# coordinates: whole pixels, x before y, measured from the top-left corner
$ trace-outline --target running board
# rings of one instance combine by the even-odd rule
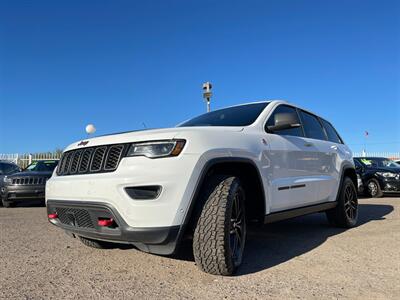
[[[292,209],[273,213],[269,214],[265,216],[264,221],[265,224],[279,221],[292,218],[309,214],[323,211],[336,207],[337,203],[336,201],[334,202],[328,202],[320,204],[309,206]]]

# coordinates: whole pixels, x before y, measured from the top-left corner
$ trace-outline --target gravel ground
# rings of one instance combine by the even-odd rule
[[[233,277],[212,276],[201,272],[195,267],[189,242],[183,246],[176,257],[164,257],[147,254],[126,246],[108,250],[97,250],[86,247],[77,240],[71,238],[47,222],[45,207],[27,205],[8,209],[0,207],[0,299],[79,299],[84,298],[121,299],[194,298],[221,299],[227,298],[246,299],[274,298],[279,299],[297,298],[316,299],[327,298],[400,299],[400,198],[385,197],[380,199],[360,199],[360,221],[358,227],[346,231],[328,226],[324,214],[315,214],[269,225],[261,229],[253,230],[249,235],[244,263],[239,273]]]

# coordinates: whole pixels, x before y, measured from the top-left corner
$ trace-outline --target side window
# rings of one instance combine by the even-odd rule
[[[296,109],[292,107],[285,105],[281,105],[277,107],[269,118],[266,124],[266,128],[269,126],[274,126],[275,124],[275,115],[279,113],[285,113],[294,114],[296,119],[298,119],[298,117]],[[296,127],[298,128],[293,128],[282,130],[279,131],[274,134],[282,135],[286,135],[304,137],[303,132],[301,127]]]
[[[321,120],[327,134],[329,142],[330,141],[336,143],[342,143],[342,142],[336,131],[330,123],[322,119],[319,120]]]
[[[8,175],[14,173],[14,167],[15,169],[14,165],[8,163],[4,163],[0,165],[1,170],[2,168],[3,174]]]
[[[313,115],[306,112],[300,110],[300,113],[303,125],[304,130],[306,137],[314,139],[325,140],[326,140],[326,137],[322,127],[317,117]]]
[[[362,168],[362,166],[360,162],[358,160],[354,159],[355,167],[358,168]]]

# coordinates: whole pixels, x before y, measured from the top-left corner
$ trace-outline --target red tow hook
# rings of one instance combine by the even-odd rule
[[[111,217],[110,219],[99,219],[98,221],[98,225],[104,227],[109,227],[113,225],[114,225],[114,221]]]
[[[48,218],[51,219],[57,219],[58,218],[58,214],[56,213],[50,213],[52,214],[48,214]]]

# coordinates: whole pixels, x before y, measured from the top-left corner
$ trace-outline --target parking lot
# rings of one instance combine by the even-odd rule
[[[49,298],[58,299],[99,298],[106,299],[141,298],[205,298],[209,299],[238,298],[337,298],[400,299],[400,198],[387,197],[379,199],[360,199],[360,226],[347,231],[330,227],[322,213],[272,224],[260,229],[253,229],[249,236],[244,264],[235,277],[221,277],[208,275],[199,271],[194,264],[190,244],[186,244],[175,257],[164,257],[147,254],[127,246],[122,246],[108,250],[99,250],[86,247],[77,240],[71,238],[47,222],[45,208],[33,203],[9,209],[0,207],[0,299],[32,299]]]

